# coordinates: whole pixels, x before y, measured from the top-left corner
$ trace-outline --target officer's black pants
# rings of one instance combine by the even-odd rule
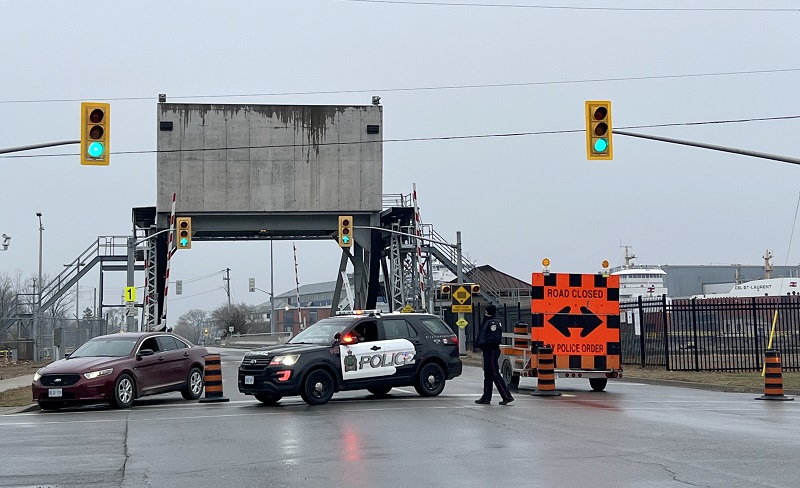
[[[498,348],[487,350],[483,350],[483,357],[484,388],[481,400],[491,401],[493,389],[493,385],[496,386],[502,400],[507,400],[512,397],[505,381],[499,371],[498,361],[500,352]]]

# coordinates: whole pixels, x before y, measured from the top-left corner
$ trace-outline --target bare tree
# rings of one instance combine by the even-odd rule
[[[232,304],[229,308],[228,304],[222,305],[211,312],[210,321],[213,327],[223,330],[227,334],[229,334],[229,327],[233,327],[233,333],[240,333],[244,334],[248,333],[250,324],[247,319],[252,313],[254,309],[253,305],[242,303]]]
[[[206,327],[208,319],[208,313],[204,310],[196,309],[192,309],[179,317],[174,328],[174,332],[192,341],[197,341],[203,333],[203,329]]]

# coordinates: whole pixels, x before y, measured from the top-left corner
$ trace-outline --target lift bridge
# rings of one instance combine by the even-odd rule
[[[383,211],[370,215],[355,215],[356,230],[354,252],[343,251],[332,308],[339,303],[348,261],[353,265],[355,307],[374,308],[379,296],[385,297],[391,311],[410,307],[417,311],[432,311],[440,289],[433,272],[442,266],[458,276],[458,259],[454,245],[443,244],[452,241],[437,233],[431,225],[418,222],[411,194],[383,195]],[[145,291],[143,300],[135,307],[141,310],[142,321],[138,329],[157,330],[165,326],[159,319],[163,310],[168,239],[169,214],[158,214],[155,207],[139,207],[132,210],[133,236],[99,236],[57,276],[42,286],[40,307],[37,293],[22,293],[3,303],[0,309],[0,335],[12,327],[18,327],[22,336],[32,336],[35,313],[42,317],[91,270],[99,268],[99,301],[101,313],[103,308],[125,306],[119,303],[106,304],[103,292],[104,273],[108,271],[124,272],[145,271]],[[313,215],[249,215],[233,218],[229,215],[214,214],[210,215],[193,215],[193,241],[335,239],[337,215]],[[462,273],[466,280],[481,284],[480,293],[486,302],[499,305],[502,291],[469,259],[462,258]],[[369,247],[362,245],[362,240],[369,242]]]

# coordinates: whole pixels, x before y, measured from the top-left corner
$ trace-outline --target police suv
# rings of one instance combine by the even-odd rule
[[[382,314],[378,310],[358,311],[323,319],[300,332],[284,345],[272,346],[248,352],[244,357],[238,371],[238,388],[241,393],[251,395],[264,404],[275,404],[284,396],[300,395],[305,402],[311,405],[326,404],[336,391],[365,389],[377,396],[386,396],[393,387],[413,386],[420,395],[430,397],[439,395],[445,387],[445,382],[461,374],[462,364],[459,355],[457,338],[449,327],[437,315],[410,313]]]

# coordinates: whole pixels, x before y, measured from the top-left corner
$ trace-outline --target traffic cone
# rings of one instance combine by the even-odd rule
[[[207,354],[205,357],[204,384],[205,388],[205,397],[199,400],[200,403],[220,402],[229,402],[228,398],[224,397],[223,392],[221,364],[221,356],[218,354]]]
[[[537,353],[538,366],[537,379],[537,390],[530,395],[534,396],[560,396],[562,393],[555,390],[555,378],[553,350],[551,346],[539,346]]]
[[[791,401],[795,398],[785,396],[782,381],[782,368],[780,351],[769,349],[765,351],[765,382],[764,395],[754,398],[758,400],[772,400]]]

